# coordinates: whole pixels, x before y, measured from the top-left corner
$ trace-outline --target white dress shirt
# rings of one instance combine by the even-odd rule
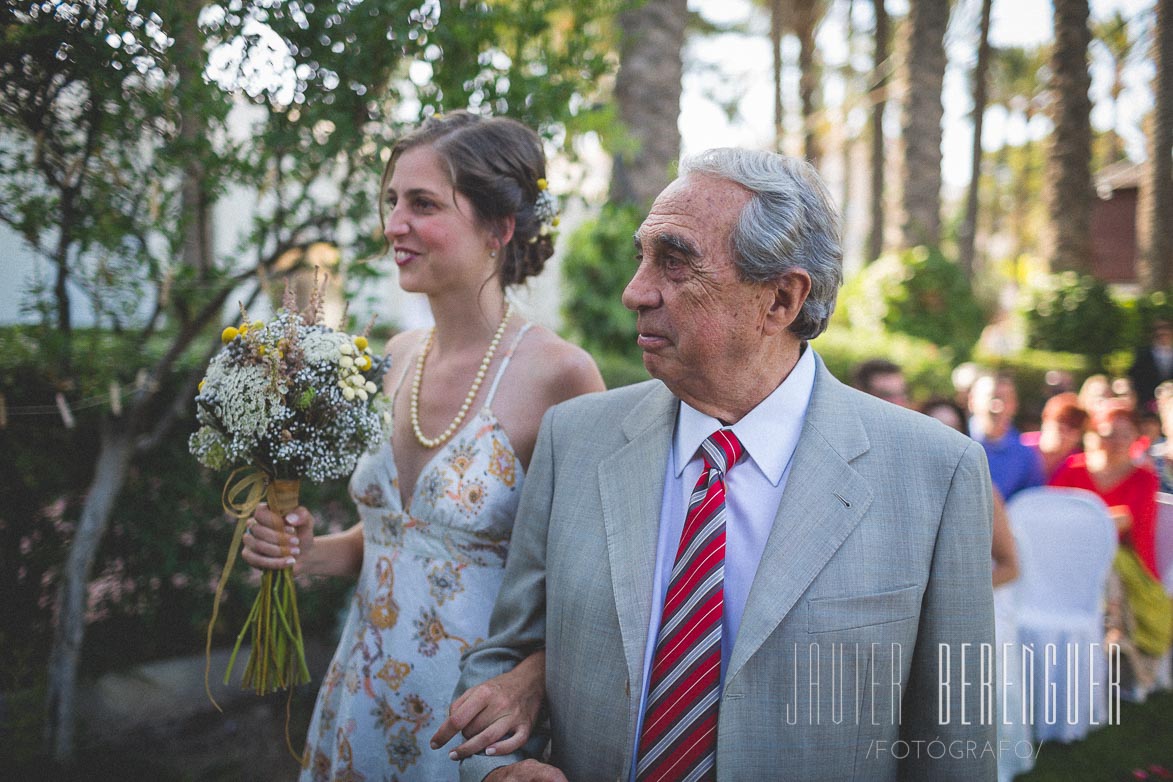
[[[803,425],[814,382],[815,366],[812,350],[806,344],[798,362],[783,382],[767,397],[731,427],[747,453],[726,475],[726,541],[721,649],[721,685],[754,577],[774,522]],[[654,597],[645,652],[636,742],[630,779],[634,781],[638,745],[646,704],[648,684],[665,599],[686,516],[689,498],[703,470],[700,445],[723,424],[681,401],[665,475],[654,576]]]

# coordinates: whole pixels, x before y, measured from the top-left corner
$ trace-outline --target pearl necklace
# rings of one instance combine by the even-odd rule
[[[509,303],[478,369],[470,389],[463,402],[456,417],[440,435],[435,438],[429,438],[423,434],[419,421],[419,397],[425,360],[432,347],[435,327],[430,330],[426,341],[417,361],[410,397],[410,419],[414,435],[418,443],[425,448],[434,448],[442,444],[452,437],[461,425],[476,397],[501,340],[513,310],[513,304]]]

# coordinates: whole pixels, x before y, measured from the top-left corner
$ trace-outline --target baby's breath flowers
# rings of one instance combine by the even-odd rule
[[[242,308],[241,322],[221,332],[222,349],[211,361],[196,394],[198,429],[189,439],[189,450],[204,465],[215,470],[234,469],[248,472],[242,480],[225,486],[225,507],[240,520],[216,598],[216,604],[238,549],[246,518],[250,517],[266,490],[273,510],[281,515],[297,506],[297,482],[304,479],[317,482],[350,475],[362,453],[375,449],[389,432],[390,401],[379,389],[390,359],[372,354],[366,334],[354,336],[322,324],[320,287],[316,286],[308,309],[299,313],[288,287],[283,306],[268,323],[251,320]],[[262,694],[308,681],[291,568],[263,573],[261,589],[229,663],[226,682],[245,634],[253,628],[253,649],[241,683]],[[278,507],[277,496],[289,504],[285,510]]]

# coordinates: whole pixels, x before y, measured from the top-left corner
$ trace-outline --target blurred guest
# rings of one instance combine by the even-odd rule
[[[1165,381],[1156,388],[1155,395],[1162,436],[1156,440],[1149,453],[1159,480],[1160,492],[1173,493],[1173,381]]]
[[[1107,590],[1106,611],[1106,642],[1119,644],[1125,666],[1121,677],[1122,691],[1128,699],[1143,700],[1154,682],[1159,661],[1169,647],[1173,632],[1173,607],[1160,584],[1155,561],[1155,541],[1157,476],[1146,466],[1136,466],[1129,449],[1138,437],[1135,413],[1124,400],[1105,400],[1091,417],[1091,425],[1085,437],[1085,453],[1072,455],[1051,480],[1051,485],[1073,487],[1092,491],[1103,499],[1116,523],[1121,544],[1116,554]]]
[[[954,390],[954,399],[963,410],[967,408],[971,388],[974,382],[981,372],[978,366],[972,362],[965,362],[955,367],[951,374],[950,380]]]
[[[971,416],[969,427],[971,436],[982,445],[986,453],[993,483],[1007,500],[1023,489],[1045,484],[1042,462],[1038,454],[1031,448],[1022,444],[1013,423],[1018,404],[1017,393],[1013,380],[1007,375],[983,374],[975,380],[970,392],[969,405]]]
[[[1085,410],[1090,416],[1094,415],[1097,408],[1104,400],[1109,399],[1113,396],[1110,382],[1107,376],[1103,374],[1093,374],[1085,379],[1080,388],[1078,395],[1079,406]]]
[[[920,412],[938,420],[950,427],[964,434],[968,434],[965,414],[961,406],[952,400],[945,397],[933,397],[920,406]]]
[[[873,358],[860,363],[854,370],[854,384],[856,388],[871,395],[905,408],[910,407],[906,382],[902,369],[896,364],[884,358]]]
[[[1088,414],[1079,404],[1077,394],[1066,392],[1051,397],[1043,407],[1040,431],[1023,433],[1020,437],[1020,442],[1034,449],[1039,456],[1045,477],[1049,480],[1070,455],[1080,450]]]
[[[1138,435],[1135,414],[1123,400],[1105,400],[1090,418],[1090,425],[1084,439],[1085,451],[1070,456],[1050,480],[1050,485],[1074,487],[1092,491],[1104,499],[1113,515],[1122,543],[1134,551],[1151,575],[1157,577],[1155,554],[1155,534],[1157,478],[1151,469],[1135,464],[1129,452]]]
[[[1156,413],[1155,390],[1160,383],[1173,379],[1173,326],[1167,320],[1156,320],[1152,325],[1149,344],[1136,350],[1128,374],[1137,395],[1138,409]]]

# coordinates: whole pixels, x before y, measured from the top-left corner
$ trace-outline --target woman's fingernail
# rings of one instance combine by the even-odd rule
[[[292,566],[294,565],[296,561],[293,557],[290,557],[286,559],[286,565],[288,566]]]
[[[292,536],[287,540],[291,546],[295,546],[299,545],[299,540],[296,536]]]
[[[434,740],[430,742],[430,748],[434,750],[439,748],[440,744],[436,741]]]
[[[456,751],[451,751],[449,754],[449,758],[454,761],[458,760],[460,758],[459,757]]]
[[[295,556],[299,555],[300,551],[299,547],[295,546],[291,548],[291,554]]]
[[[489,756],[492,756],[496,754],[496,750],[494,747],[490,747],[485,750],[485,754]]]
[[[298,515],[295,513],[290,513],[285,516],[285,521],[292,523],[296,523],[298,520]]]

